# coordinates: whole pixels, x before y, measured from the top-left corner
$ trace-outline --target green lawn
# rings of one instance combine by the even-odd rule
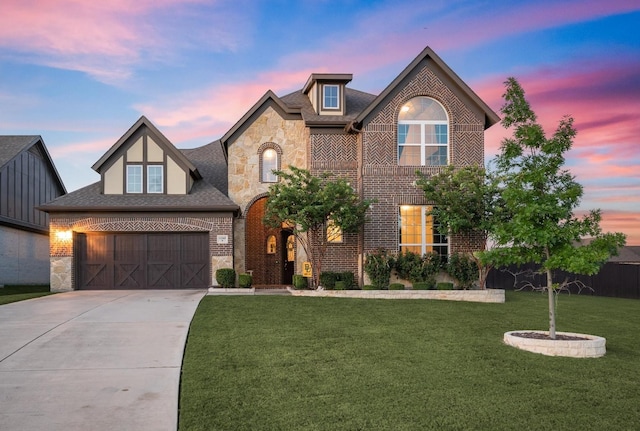
[[[505,305],[421,300],[375,300],[265,296],[208,296],[203,299],[192,322],[184,360],[180,400],[180,430],[588,430],[637,430],[640,424],[640,301],[586,296],[561,296],[558,305],[558,330],[594,334],[607,338],[607,356],[597,359],[547,357],[506,346],[501,342],[504,331],[522,329],[548,329],[546,295],[526,292],[508,292]]]
[[[50,289],[48,285],[22,286],[16,286],[8,285],[0,289],[0,305],[24,300],[34,298],[51,294]]]

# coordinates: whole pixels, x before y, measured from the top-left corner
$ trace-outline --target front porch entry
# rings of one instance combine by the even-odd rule
[[[295,272],[295,251],[296,247],[295,238],[291,229],[286,227],[272,228],[264,225],[263,220],[267,197],[256,200],[248,209],[246,217],[246,232],[245,253],[246,259],[245,266],[247,271],[253,275],[253,286],[260,286],[291,285],[293,276]]]

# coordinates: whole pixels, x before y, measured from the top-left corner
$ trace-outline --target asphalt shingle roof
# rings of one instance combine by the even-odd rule
[[[198,148],[185,150],[180,150],[196,167],[203,178],[195,181],[190,193],[185,195],[151,194],[122,195],[116,194],[102,194],[100,181],[62,196],[46,204],[40,206],[41,210],[52,211],[235,211],[239,207],[226,195],[227,189],[227,170],[225,158],[219,140]]]
[[[15,136],[9,135],[0,136],[0,167],[4,166],[8,162],[40,138],[40,136],[32,135],[19,135]]]
[[[348,88],[345,88],[346,106],[347,110],[345,115],[320,115],[316,113],[308,97],[300,90],[294,92],[281,97],[280,99],[286,104],[291,107],[300,108],[302,116],[305,122],[319,124],[324,123],[328,124],[341,123],[348,123],[354,119],[371,103],[376,99],[376,95]]]

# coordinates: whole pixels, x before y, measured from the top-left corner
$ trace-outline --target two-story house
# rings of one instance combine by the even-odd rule
[[[334,235],[323,267],[331,271],[352,271],[363,282],[362,263],[367,253],[381,247],[394,251],[411,250],[422,254],[432,250],[445,255],[473,247],[475,239],[440,234],[424,211],[429,204],[416,186],[416,169],[431,175],[449,164],[460,166],[484,163],[484,131],[500,119],[430,48],[426,48],[378,96],[349,88],[352,74],[312,74],[299,90],[280,97],[268,90],[220,140],[194,150],[178,150],[143,116],[93,167],[101,176],[101,181],[43,206],[52,216],[52,289],[109,288],[203,287],[214,283],[215,269],[232,266],[239,272],[252,272],[256,285],[290,285],[293,273],[300,273],[305,256],[286,225],[273,230],[262,223],[269,186],[280,180],[272,171],[294,166],[318,173],[327,171],[346,178],[363,198],[377,200],[369,212],[369,220],[359,234]],[[71,237],[66,243],[53,240],[57,231],[68,232]],[[198,257],[193,260],[181,260],[183,255]]]
[[[55,167],[41,136],[0,136],[0,284],[49,284],[49,215],[37,209],[38,205],[49,201],[66,193],[64,185]]]

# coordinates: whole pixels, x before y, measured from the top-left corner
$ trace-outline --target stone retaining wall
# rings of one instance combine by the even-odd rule
[[[290,292],[294,296],[323,297],[360,298],[369,299],[428,299],[493,303],[505,303],[505,291],[501,289],[471,290],[323,290],[319,291],[311,290],[297,290],[290,288]]]

